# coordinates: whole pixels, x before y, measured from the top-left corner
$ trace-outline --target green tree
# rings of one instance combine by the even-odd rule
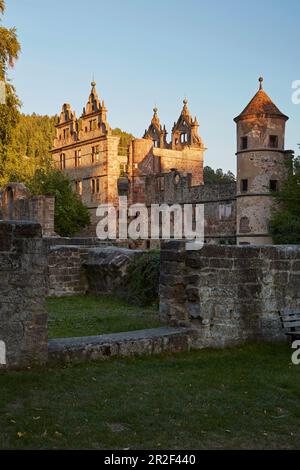
[[[19,115],[19,110],[20,103],[16,95],[14,87],[7,81],[7,71],[9,67],[13,67],[15,59],[17,60],[20,50],[20,45],[17,38],[16,29],[11,27],[10,29],[0,26],[0,81],[5,82],[5,90],[6,94],[4,103],[0,104],[0,184],[5,182],[5,170],[8,157],[8,147],[11,142],[13,130],[18,121]],[[4,0],[0,0],[0,14],[3,14],[5,9],[5,4]]]
[[[35,171],[35,174],[28,183],[28,187],[33,195],[47,195],[55,197],[55,217],[54,215],[55,229],[56,233],[62,236],[73,236],[82,228],[90,224],[90,215],[88,210],[79,197],[74,191],[70,180],[62,171],[55,169],[51,169],[47,171],[43,169]]]
[[[28,115],[21,114],[18,122],[12,133],[12,139],[8,149],[8,156],[5,167],[5,179],[11,181],[21,181],[27,184],[27,181],[32,178],[36,170],[42,168],[46,170],[52,168],[52,159],[49,151],[52,147],[55,134],[55,127],[56,117],[41,116],[34,114]]]
[[[219,169],[215,170],[208,166],[205,166],[203,171],[204,181],[205,184],[229,183],[235,182],[235,178],[234,174],[230,171],[229,171],[225,174],[222,169]]]
[[[278,192],[274,192],[274,197],[278,203],[270,221],[270,230],[274,243],[279,244],[300,244],[300,157],[298,157],[287,164],[290,165],[289,171],[289,175]]]
[[[113,135],[120,136],[119,151],[119,155],[127,155],[127,148],[128,146],[134,138],[135,137],[131,134],[123,131],[119,128],[115,128],[112,132]]]

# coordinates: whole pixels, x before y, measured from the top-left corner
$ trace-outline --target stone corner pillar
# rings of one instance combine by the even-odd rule
[[[44,365],[47,361],[48,350],[47,327],[47,316],[44,303],[46,292],[46,276],[47,260],[46,253],[43,243],[41,226],[35,222],[15,221],[0,221],[0,369],[14,369],[25,368],[37,365]]]

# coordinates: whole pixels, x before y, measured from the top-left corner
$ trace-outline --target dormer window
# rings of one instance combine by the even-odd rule
[[[247,136],[243,136],[241,139],[241,149],[244,150],[248,148],[248,138]]]
[[[153,140],[153,147],[157,148],[158,146],[158,141],[157,140]]]
[[[276,135],[270,135],[269,138],[269,147],[272,148],[278,148],[278,136]]]

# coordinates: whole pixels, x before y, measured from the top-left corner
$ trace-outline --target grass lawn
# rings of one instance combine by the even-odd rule
[[[49,338],[97,335],[105,333],[110,333],[135,330],[160,326],[156,309],[147,307],[146,308],[133,306],[129,305],[125,302],[109,296],[82,296],[84,295],[60,298],[47,298]]]
[[[286,345],[254,345],[232,349],[195,351],[183,354],[113,360],[54,369],[4,373],[0,374],[0,448],[28,449],[81,448],[104,449],[175,449],[232,448],[249,449],[300,448],[300,393],[300,366],[295,366],[290,363],[291,349]]]

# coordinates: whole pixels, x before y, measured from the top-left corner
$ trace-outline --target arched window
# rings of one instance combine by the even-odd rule
[[[240,220],[240,225],[239,229],[240,233],[247,233],[251,231],[250,229],[249,222],[249,218],[245,216],[242,216]]]

